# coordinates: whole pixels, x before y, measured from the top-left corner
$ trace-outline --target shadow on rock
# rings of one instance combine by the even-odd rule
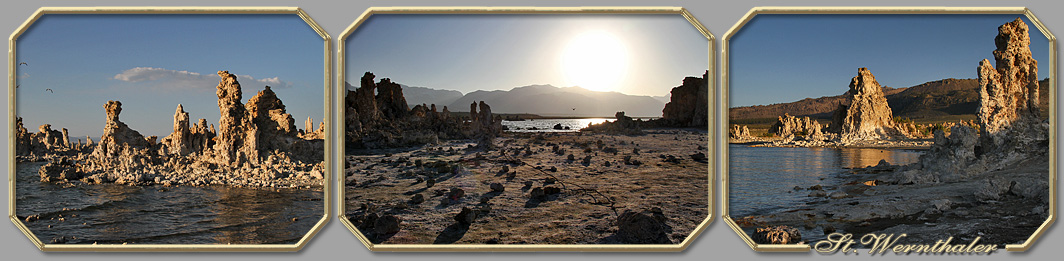
[[[460,222],[456,222],[443,230],[436,238],[433,244],[452,244],[463,238],[467,231],[469,230],[470,224],[464,224]]]

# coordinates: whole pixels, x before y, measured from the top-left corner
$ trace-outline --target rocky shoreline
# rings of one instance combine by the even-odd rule
[[[345,217],[373,243],[402,244],[674,244],[683,241],[708,215],[708,115],[708,95],[707,76],[685,78],[681,86],[673,88],[671,102],[663,108],[663,118],[649,121],[635,120],[621,112],[616,113],[616,121],[590,126],[577,132],[536,133],[524,132],[503,132],[501,117],[492,113],[490,106],[483,102],[470,104],[469,116],[452,116],[446,106],[438,113],[435,105],[420,105],[408,109],[400,86],[385,78],[375,82],[373,73],[366,72],[360,86],[346,94]]]
[[[225,185],[249,187],[296,188],[323,187],[325,174],[324,155],[324,122],[314,131],[312,119],[307,119],[305,129],[296,129],[292,115],[285,112],[285,106],[268,85],[243,105],[240,85],[236,76],[225,71],[218,71],[221,80],[216,89],[221,117],[217,130],[204,119],[190,126],[189,115],[180,104],[176,107],[173,132],[160,140],[155,136],[145,137],[122,122],[119,117],[123,109],[120,101],[109,101],[103,106],[107,117],[103,134],[96,144],[89,138],[86,144],[70,142],[65,128],[62,133],[51,130],[48,124],[42,125],[37,133],[29,133],[18,118],[16,125],[16,161],[21,162],[47,161],[39,171],[41,182],[86,183],[90,184],[113,183],[139,186],[154,185],[170,186],[187,185]]]
[[[831,233],[851,233],[858,236],[868,233],[907,233],[909,241],[932,242],[952,236],[969,241],[980,235],[983,241],[1002,244],[1023,243],[1048,217],[1048,188],[1045,183],[1048,167],[1048,158],[1036,158],[996,171],[982,173],[965,180],[945,183],[906,184],[899,182],[897,173],[910,170],[911,166],[883,165],[830,174],[843,181],[842,185],[797,184],[791,193],[809,193],[805,207],[772,214],[732,218],[752,236],[757,228],[785,226],[800,229],[800,241],[811,245]]]
[[[585,133],[506,133],[495,140],[495,150],[487,151],[478,148],[473,140],[459,140],[405,149],[363,151],[346,157],[345,191],[346,216],[371,242],[393,244],[466,244],[572,244],[677,243],[683,241],[708,215],[708,153],[706,132],[695,129],[646,129],[644,135],[628,135]]]

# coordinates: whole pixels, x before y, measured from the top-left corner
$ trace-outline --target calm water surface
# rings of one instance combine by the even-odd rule
[[[509,132],[575,132],[582,128],[588,127],[589,124],[597,124],[608,121],[612,122],[615,118],[586,118],[582,119],[539,119],[520,121],[512,121],[504,120],[501,124],[507,127]],[[552,128],[558,124],[562,124],[563,130],[556,130]],[[641,117],[643,118],[632,118],[635,119],[640,119],[645,120],[654,119],[656,118]],[[568,126],[570,129],[566,130],[563,128]]]
[[[131,186],[111,184],[79,184],[72,187],[40,182],[37,172],[44,163],[17,163],[16,214],[21,218],[39,214],[42,219],[24,223],[43,243],[53,243],[54,239],[65,238],[67,244],[122,244],[288,244],[295,243],[319,221],[323,213],[323,194],[320,188],[308,189],[252,189],[222,186],[193,187]]]
[[[589,118],[587,119],[540,119],[520,121],[512,121],[504,120],[501,124],[507,127],[509,132],[575,132],[582,128],[586,127],[590,124],[596,124],[608,121],[613,121],[612,119],[602,118]],[[557,124],[560,124],[564,127],[569,127],[569,130],[556,130],[552,128]]]
[[[908,164],[916,162],[922,151],[863,148],[799,148],[753,147],[729,144],[729,214],[733,217],[768,214],[777,211],[801,207],[808,199],[809,190],[793,191],[794,186],[805,188],[815,185],[832,186],[839,185],[840,181],[834,174],[844,171],[844,168],[857,168],[873,166],[884,159],[892,164]]]

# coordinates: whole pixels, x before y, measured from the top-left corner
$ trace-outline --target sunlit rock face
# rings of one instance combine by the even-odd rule
[[[809,117],[804,117],[800,118],[786,114],[777,118],[777,121],[769,127],[769,132],[785,139],[792,139],[797,136],[801,136],[808,140],[822,140],[826,137],[822,131],[822,126],[815,120]],[[746,135],[749,136],[749,131],[746,129]]]
[[[148,148],[153,144],[149,142],[149,138],[146,138],[137,131],[130,128],[118,118],[122,110],[122,103],[119,101],[109,101],[104,105],[106,116],[106,121],[103,134],[92,155],[98,158],[114,157],[120,154],[125,146],[136,149]]]
[[[42,182],[59,182],[80,179],[88,183],[111,183],[135,185],[191,185],[228,184],[244,186],[301,187],[310,184],[320,184],[324,176],[324,122],[317,131],[296,129],[292,116],[285,111],[285,105],[268,86],[251,98],[246,105],[241,102],[241,87],[235,75],[219,70],[220,81],[217,90],[220,119],[219,131],[202,119],[191,126],[189,114],[179,103],[173,116],[173,132],[158,142],[156,136],[145,137],[119,120],[123,104],[118,101],[109,101],[105,104],[106,122],[103,135],[90,154],[67,153],[60,155],[53,152],[48,157],[47,171],[40,172]],[[56,143],[69,147],[69,140],[58,131],[50,131],[50,125],[44,125],[41,131],[55,136]],[[91,138],[85,148],[94,147]],[[313,126],[312,121],[308,121],[307,126]]]
[[[216,143],[214,147],[219,164],[230,166],[239,166],[246,162],[257,163],[258,157],[258,128],[252,121],[250,114],[242,103],[242,92],[240,84],[237,80],[237,76],[226,71],[218,71],[221,80],[216,88],[220,117]]]
[[[980,92],[979,108],[977,114],[981,131],[980,140],[984,149],[1005,152],[1012,150],[1026,150],[1033,145],[1048,142],[1046,122],[1039,118],[1038,62],[1031,56],[1028,26],[1019,18],[998,28],[999,34],[994,38],[997,49],[993,51],[996,67],[988,60],[981,61],[978,68]]]
[[[883,93],[881,85],[877,82],[873,74],[866,68],[858,68],[858,75],[851,79],[847,95],[850,105],[840,105],[833,118],[833,122],[830,126],[832,131],[839,133],[839,137],[843,142],[866,140],[879,140],[890,139],[900,135],[904,136],[902,132],[895,129],[891,110]]]
[[[935,132],[935,145],[919,159],[923,175],[914,172],[907,175],[914,183],[960,180],[976,174],[1012,167],[1026,160],[1047,158],[1049,145],[1048,120],[1043,120],[1039,114],[1037,68],[1037,61],[1032,58],[1028,28],[1020,18],[999,27],[999,33],[995,39],[997,49],[993,52],[996,62],[996,67],[986,60],[981,61],[978,68],[980,80],[980,96],[978,113],[978,130],[965,126],[954,126],[948,137],[940,131]],[[1032,187],[1046,187],[1044,180],[1036,183]]]

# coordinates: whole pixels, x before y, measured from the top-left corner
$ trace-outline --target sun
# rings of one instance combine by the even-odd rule
[[[612,34],[604,31],[589,31],[578,35],[569,42],[562,54],[560,68],[568,84],[578,86],[595,91],[617,91],[628,69],[628,53],[622,41]]]

